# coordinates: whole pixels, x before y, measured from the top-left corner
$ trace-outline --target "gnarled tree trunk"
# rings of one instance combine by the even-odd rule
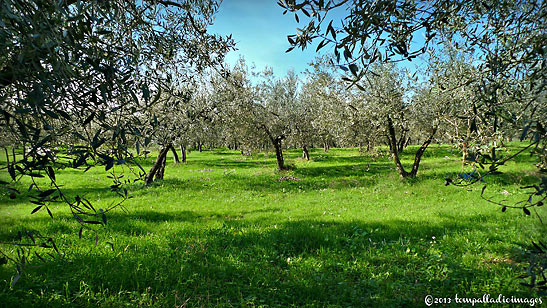
[[[175,146],[171,146],[170,149],[173,155],[174,162],[177,164],[180,163],[180,160],[177,152],[174,147]]]
[[[273,138],[271,139],[275,149],[278,168],[280,171],[285,169],[284,162],[284,160],[282,150],[282,143],[283,137],[277,136],[279,137]]]
[[[163,179],[163,176],[165,168],[165,163],[166,157],[168,152],[172,146],[173,145],[170,145],[162,147],[154,164],[148,173],[145,177],[144,181],[145,185],[147,185],[151,184],[154,180],[155,179]]]
[[[274,146],[276,154],[276,158],[279,171],[284,170],[286,169],[284,165],[284,160],[282,150],[282,140],[286,138],[285,137],[284,135],[276,136],[274,138],[274,136],[265,125],[261,125],[256,128],[261,128],[265,131],[271,142]]]
[[[166,160],[167,152],[166,155],[163,156],[163,158],[160,163],[159,167],[155,175],[154,181],[155,180],[162,180],[164,177],[165,167],[166,163]]]
[[[394,162],[399,173],[402,178],[412,177],[416,177],[419,167],[422,155],[425,151],[433,139],[437,129],[437,127],[434,128],[433,131],[423,144],[420,147],[415,155],[414,161],[410,172],[406,171],[400,160],[399,153],[397,145],[397,140],[394,127],[393,122],[389,115],[387,118],[388,137],[388,141]]]
[[[306,144],[305,143],[302,147],[303,153],[303,159],[305,159],[309,161],[310,159],[309,152]]]

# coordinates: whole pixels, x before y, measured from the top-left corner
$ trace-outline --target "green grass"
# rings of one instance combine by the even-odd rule
[[[524,297],[534,296],[530,289],[520,286],[517,276],[523,273],[525,253],[531,239],[544,239],[546,228],[536,218],[515,210],[502,213],[499,208],[480,199],[480,185],[465,189],[444,185],[444,178],[461,170],[460,154],[448,148],[434,145],[426,152],[417,179],[401,180],[388,157],[374,159],[353,149],[333,149],[327,154],[316,148],[311,152],[312,162],[301,161],[299,151],[286,151],[287,160],[297,168],[281,174],[275,172],[275,156],[261,154],[245,158],[236,152],[219,150],[189,153],[187,164],[174,165],[170,159],[163,180],[146,188],[139,182],[128,186],[132,198],[127,203],[128,213],[118,210],[108,214],[108,224],[100,229],[100,244],[94,248],[94,235],[85,232],[82,240],[77,239],[79,228],[64,205],[53,206],[54,221],[45,211],[29,214],[34,207],[25,193],[12,201],[4,191],[0,199],[0,241],[12,241],[19,230],[37,230],[55,238],[67,257],[40,262],[36,257],[13,289],[9,286],[16,272],[12,264],[0,266],[0,306],[15,307],[331,307],[423,306],[427,293],[437,297],[480,297],[484,294]],[[103,168],[94,168],[84,174],[74,170],[57,170],[57,178],[70,196],[84,195],[98,207],[104,207],[116,200],[108,188],[110,183]],[[489,179],[488,195],[517,199],[520,186],[533,182],[538,176],[528,155],[504,167],[504,175]],[[276,181],[284,175],[299,177],[301,181]],[[406,153],[403,161],[408,164],[413,157]],[[30,182],[22,182],[20,188],[25,192]],[[142,163],[149,169],[154,157]],[[13,247],[3,246],[3,251],[13,252]],[[546,210],[540,207],[537,211],[545,217]],[[7,174],[0,174],[0,179],[8,179]]]

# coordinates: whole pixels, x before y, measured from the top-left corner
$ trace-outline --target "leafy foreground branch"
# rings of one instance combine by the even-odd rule
[[[496,155],[496,147],[492,148],[490,152],[479,151],[467,158],[469,162],[474,165],[474,169],[469,173],[460,173],[456,179],[446,178],[446,185],[453,185],[461,187],[465,187],[481,183],[485,183],[489,176],[495,176],[501,174],[500,167],[527,151],[532,155],[537,155],[540,159],[538,166],[543,174],[546,171],[541,162],[541,157],[547,155],[545,147],[547,138],[541,124],[539,123],[539,129],[533,133],[529,144],[515,153],[507,157],[503,158]],[[511,202],[490,196],[486,196],[487,184],[484,185],[481,191],[481,198],[489,203],[494,204],[501,207],[501,211],[505,212],[509,209],[521,209],[525,215],[531,216],[532,211],[543,225],[543,220],[537,211],[537,208],[544,206],[547,198],[547,176],[543,175],[539,179],[537,184],[520,187],[522,190],[522,199],[519,201]],[[547,248],[543,235],[539,233],[537,243],[533,240],[527,256],[529,264],[527,268],[527,273],[520,276],[519,278],[529,278],[529,282],[521,282],[522,285],[539,290],[541,294],[547,294],[547,280],[546,276],[547,262]],[[521,136],[521,141],[527,138],[528,126],[524,130]],[[486,171],[481,173],[480,169]],[[484,168],[488,165],[488,169]]]
[[[20,193],[15,187],[23,177],[33,181],[28,189],[33,195],[30,202],[36,205],[32,212],[45,211],[53,218],[52,205],[66,205],[72,216],[80,225],[79,236],[85,231],[94,233],[98,242],[98,228],[107,223],[107,213],[123,206],[130,197],[124,185],[144,177],[145,171],[136,161],[130,150],[151,143],[144,125],[149,119],[143,117],[158,101],[162,93],[172,93],[209,68],[221,64],[225,54],[234,44],[231,38],[208,33],[207,28],[220,4],[216,1],[161,1],[155,0],[133,1],[118,0],[110,1],[37,1],[6,0],[0,3],[0,132],[0,146],[5,148],[7,163],[5,169],[12,181],[0,183],[13,200]],[[110,188],[120,199],[103,208],[98,208],[84,195],[69,196],[57,181],[56,170],[67,168],[88,170],[95,166],[104,166],[113,182]],[[52,239],[41,235],[42,242],[36,244],[31,231],[25,237],[33,244],[13,242],[4,245],[17,245],[17,258],[3,252],[5,259],[16,262],[19,274],[27,263],[32,249],[39,248],[57,250]],[[130,180],[115,172],[116,166],[128,166],[135,179]],[[7,147],[12,148],[11,159],[8,152]],[[22,157],[15,157],[20,149]]]

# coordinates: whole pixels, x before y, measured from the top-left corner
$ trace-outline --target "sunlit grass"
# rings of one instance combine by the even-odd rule
[[[400,180],[389,157],[372,158],[353,149],[333,149],[328,153],[314,148],[311,162],[300,160],[301,153],[295,149],[286,152],[287,160],[297,166],[293,171],[275,173],[275,156],[271,153],[245,157],[234,151],[218,150],[189,153],[187,164],[174,165],[169,157],[164,180],[145,188],[140,182],[128,186],[132,198],[126,203],[127,213],[120,209],[108,214],[108,224],[100,229],[99,245],[95,247],[94,236],[88,232],[79,241],[77,224],[63,205],[52,206],[54,221],[43,211],[30,215],[32,208],[25,191],[30,183],[24,181],[19,187],[23,193],[12,201],[4,191],[0,201],[0,241],[14,240],[17,231],[36,230],[56,238],[67,258],[42,262],[36,259],[15,287],[9,288],[16,271],[11,264],[0,266],[0,304],[9,307],[88,306],[129,307],[288,306],[423,306],[425,294],[442,297],[464,296],[479,297],[485,294],[528,297],[533,295],[528,288],[520,286],[518,277],[525,267],[518,262],[523,260],[531,239],[543,239],[546,229],[534,215],[526,216],[520,211],[501,212],[500,208],[480,199],[481,184],[467,189],[444,185],[444,178],[461,171],[460,154],[448,147],[434,145],[426,153],[417,179]],[[105,207],[116,200],[108,187],[110,183],[103,168],[97,167],[85,173],[72,170],[57,170],[57,177],[69,196],[84,195],[98,207]],[[488,194],[505,198],[517,198],[521,186],[533,182],[538,176],[529,157],[504,166],[505,175],[489,179]],[[301,180],[278,181],[282,176],[292,176]],[[143,162],[145,168],[151,165],[153,157]],[[410,164],[412,156],[406,153],[405,162]],[[537,213],[545,215],[545,209],[540,208]]]

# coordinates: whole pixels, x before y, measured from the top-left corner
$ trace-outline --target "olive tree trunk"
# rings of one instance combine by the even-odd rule
[[[328,153],[330,148],[329,142],[326,139],[323,144],[325,154],[326,153]]]
[[[275,149],[278,168],[279,172],[280,171],[285,169],[284,163],[284,160],[282,150],[282,139],[284,138],[277,136],[279,137],[273,138],[271,139]]]
[[[173,155],[174,162],[177,164],[180,163],[179,155],[178,154],[173,145],[172,147],[171,145],[170,149]]]
[[[437,129],[437,127],[434,128],[432,132],[426,140],[420,147],[415,155],[414,161],[410,172],[406,171],[400,160],[399,153],[397,145],[397,140],[394,127],[393,122],[389,115],[386,122],[388,131],[388,141],[393,160],[399,173],[402,178],[412,177],[416,177],[419,167],[422,155],[432,141]]]
[[[302,147],[303,155],[303,159],[306,159],[308,162],[310,159],[309,152],[306,144],[305,143]]]
[[[162,159],[155,175],[154,181],[157,180],[161,180],[165,177],[164,176],[165,169],[166,161],[167,152],[163,157]]]
[[[186,157],[187,155],[186,150],[186,146],[182,144],[181,143],[180,147],[182,162],[182,163],[186,163]]]
[[[159,179],[163,179],[163,176],[165,168],[165,163],[167,154],[172,146],[173,145],[170,145],[162,147],[154,164],[148,173],[145,177],[144,181],[145,185],[149,185],[150,184],[155,180]]]
[[[282,140],[286,138],[285,137],[284,135],[276,136],[270,132],[270,130],[264,125],[261,125],[256,127],[264,130],[269,138],[275,149],[278,168],[279,171],[285,170],[284,160],[282,150]]]

